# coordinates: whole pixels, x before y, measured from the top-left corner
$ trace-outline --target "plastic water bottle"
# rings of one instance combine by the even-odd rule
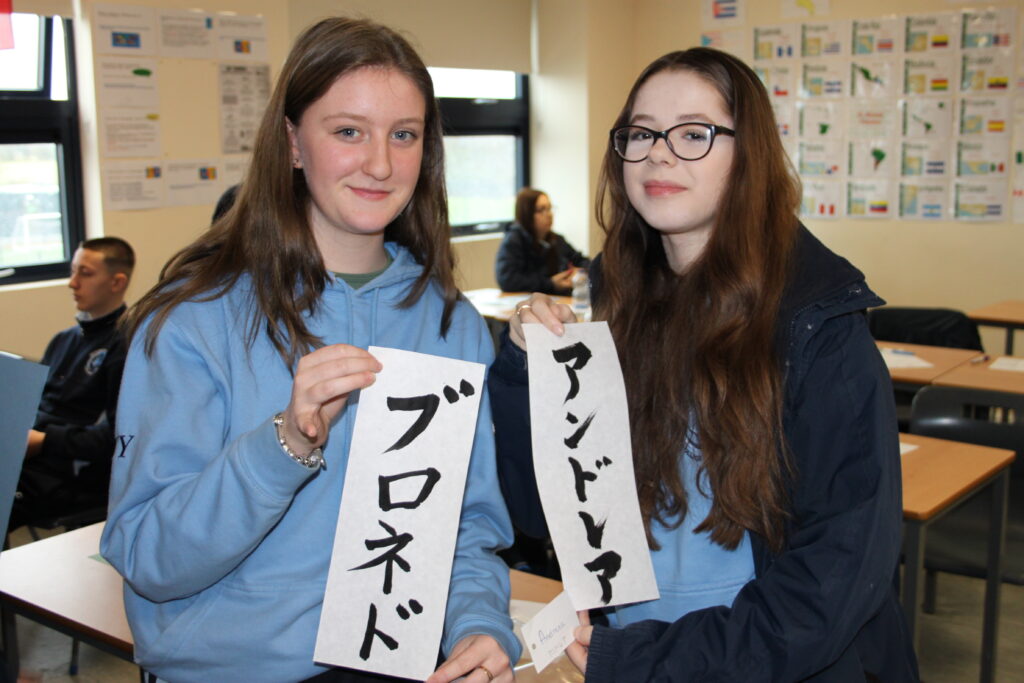
[[[589,281],[587,271],[581,268],[577,268],[573,274],[572,279],[572,308],[577,317],[581,321],[589,321],[591,316],[590,298]]]

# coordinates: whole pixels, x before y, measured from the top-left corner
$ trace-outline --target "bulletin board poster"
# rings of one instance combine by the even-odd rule
[[[269,69],[268,65],[229,64],[225,63],[220,65],[218,70],[221,113],[221,127],[222,153],[226,154],[249,153],[253,151],[256,136],[263,113],[269,100],[271,87]]]
[[[964,50],[971,50],[981,48],[1011,48],[1015,42],[1012,30],[1016,22],[1015,9],[1011,7],[1004,8],[991,8],[976,10],[964,10],[962,18],[961,46]]]
[[[851,217],[878,219],[891,218],[891,203],[889,197],[889,182],[884,180],[858,180],[847,183],[847,204],[846,216]]]
[[[854,55],[892,55],[901,51],[900,23],[898,17],[887,17],[870,19],[852,21],[852,43]]]
[[[802,139],[809,140],[824,138],[828,139],[839,140],[843,138],[846,132],[844,128],[846,102],[839,100],[819,100],[817,101],[802,101],[798,103],[799,119],[799,134]]]
[[[803,23],[801,33],[801,57],[845,56],[849,55],[850,26],[849,22],[843,21]]]
[[[902,125],[902,135],[915,138],[924,138],[948,141],[952,135],[953,127],[954,110],[952,98],[908,98],[901,101]]]
[[[702,23],[705,28],[714,29],[742,26],[746,20],[746,0],[702,0],[701,5]]]
[[[858,57],[853,60],[851,67],[851,95],[856,98],[886,98],[893,97],[898,94],[900,73],[898,68],[891,59],[879,57]]]
[[[1002,221],[1006,219],[1007,197],[1007,187],[1005,181],[1001,182],[956,182],[954,193],[954,209],[956,217],[961,220],[978,221]]]
[[[784,148],[790,153],[805,189],[800,211],[804,217],[871,219],[886,217],[924,221],[1024,219],[1024,120],[1015,112],[1015,100],[1024,100],[1024,6],[972,7],[951,0],[939,11],[836,19],[820,11],[822,4],[779,0],[786,22],[752,26],[753,66],[771,98]]]
[[[754,28],[754,60],[785,59],[798,57],[800,53],[799,42],[799,25],[779,25],[775,26],[759,27]]]
[[[811,180],[803,182],[803,193],[801,207],[801,216],[820,219],[836,219],[842,215],[842,183],[838,180]]]
[[[957,14],[952,12],[935,13],[906,16],[904,27],[904,50],[908,53],[950,53],[956,49],[956,38],[958,34],[959,18]]]
[[[183,10],[159,9],[158,17],[161,56],[182,58],[211,59],[215,57],[215,39],[213,15],[199,10]]]
[[[899,193],[899,215],[900,219],[936,221],[948,218],[949,187],[946,183],[930,181],[905,180],[900,182]]]
[[[919,177],[942,178],[949,176],[949,167],[950,147],[947,140],[914,139],[906,139],[901,144],[900,175],[904,177]]]
[[[130,5],[98,4],[93,6],[93,51],[97,54],[109,54],[155,56],[158,50],[158,37],[155,8]]]

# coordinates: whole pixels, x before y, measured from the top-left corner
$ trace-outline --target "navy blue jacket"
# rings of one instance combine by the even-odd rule
[[[572,288],[556,289],[551,280],[551,276],[563,271],[571,265],[586,268],[591,261],[577,251],[561,236],[553,232],[548,235],[549,244],[538,250],[534,239],[524,227],[514,223],[507,232],[497,253],[495,267],[496,280],[503,291],[510,292],[542,292],[550,294],[569,294]],[[549,253],[552,249],[555,255],[549,260]]]
[[[784,369],[783,425],[795,473],[790,489],[791,516],[785,549],[776,556],[756,533],[751,535],[756,577],[741,590],[732,605],[694,611],[673,622],[644,621],[619,629],[595,626],[585,675],[588,682],[779,681],[862,681],[871,676],[886,682],[917,681],[917,664],[896,591],[902,515],[900,458],[891,380],[867,328],[864,310],[884,303],[866,285],[862,273],[829,250],[801,226],[791,276],[781,307],[775,341]],[[546,534],[532,477],[525,355],[506,339],[489,379],[503,489],[515,522],[525,534]],[[600,297],[598,275],[593,296]],[[590,270],[599,274],[599,258]]]
[[[114,451],[113,425],[126,352],[126,347],[117,326],[127,307],[122,306],[109,314],[94,320],[81,320],[78,324],[55,335],[48,345],[41,362],[49,369],[34,428],[46,433],[38,460],[50,463],[50,471],[62,472],[69,480],[73,475],[73,460],[89,463],[77,474],[81,480],[95,480],[104,491],[109,483],[110,461]]]

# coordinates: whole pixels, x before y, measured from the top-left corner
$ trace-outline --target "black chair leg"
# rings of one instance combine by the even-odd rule
[[[73,638],[72,641],[71,657],[68,669],[69,676],[75,676],[78,674],[79,666],[79,658],[80,642],[77,638]]]
[[[934,570],[926,570],[925,574],[924,598],[922,608],[923,613],[934,614],[936,609],[937,579],[938,572]]]

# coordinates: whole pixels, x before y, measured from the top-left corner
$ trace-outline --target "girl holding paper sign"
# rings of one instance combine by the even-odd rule
[[[125,601],[138,664],[162,679],[173,681],[359,681],[385,678],[316,665],[313,656],[354,421],[353,392],[372,384],[382,365],[364,349],[377,345],[484,363],[493,356],[493,343],[481,318],[455,288],[445,199],[441,125],[429,73],[407,41],[386,26],[334,17],[306,29],[293,47],[265,112],[251,164],[231,209],[165,266],[159,283],[132,309],[131,340],[117,424],[121,446],[114,460],[108,522],[102,538],[101,553],[126,577]],[[493,550],[510,544],[512,532],[496,481],[489,409],[481,403],[457,539],[441,648],[450,659],[430,679],[443,683],[463,675],[469,683],[510,682],[519,649],[508,614],[508,572]],[[346,617],[366,623],[370,646],[393,649],[385,631],[399,618],[392,604],[374,623],[365,612]]]
[[[609,136],[597,202],[607,236],[602,255],[592,264],[594,318],[607,321],[616,342],[627,389],[637,491],[661,598],[606,610],[592,627],[585,613],[569,653],[589,681],[790,681],[917,680],[916,661],[895,588],[901,536],[901,475],[891,382],[866,325],[864,309],[882,304],[855,267],[823,246],[795,218],[801,192],[779,140],[769,99],[757,76],[738,59],[714,49],[696,48],[656,59],[638,78]],[[542,323],[557,335],[574,319],[570,309],[538,293],[519,306],[489,380],[499,443],[499,472],[521,478],[530,476],[529,434],[502,427],[526,415],[523,323]],[[538,529],[539,509],[525,510],[522,497],[512,512],[519,527]]]

